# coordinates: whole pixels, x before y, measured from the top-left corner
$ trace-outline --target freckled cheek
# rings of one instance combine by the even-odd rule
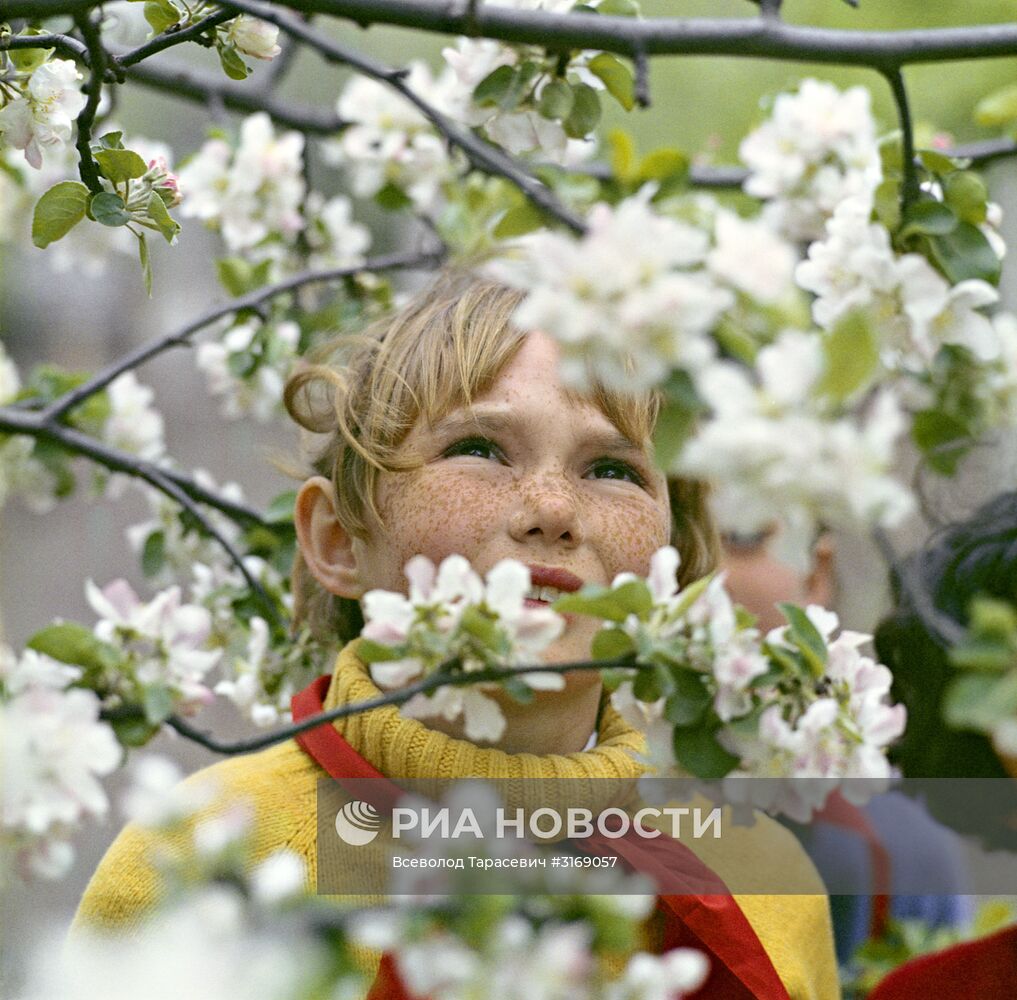
[[[667,511],[652,503],[615,503],[603,505],[598,511],[596,521],[603,561],[611,576],[620,572],[628,571],[643,575],[648,574],[651,554],[670,541],[670,517]]]
[[[493,527],[502,522],[506,491],[467,476],[437,476],[410,472],[400,481],[393,481],[379,492],[379,508],[389,529],[386,540],[394,559],[404,563],[415,554],[422,553],[436,563],[449,554],[459,553],[471,560],[477,556]]]

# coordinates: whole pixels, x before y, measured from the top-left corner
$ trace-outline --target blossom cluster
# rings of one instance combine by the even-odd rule
[[[654,210],[647,192],[616,205],[598,204],[589,212],[587,233],[578,239],[559,232],[543,231],[522,239],[522,254],[492,264],[496,276],[528,293],[513,317],[522,329],[542,329],[556,338],[561,348],[561,377],[580,389],[595,379],[622,391],[641,391],[663,382],[674,368],[697,371],[709,364],[717,351],[709,333],[733,299],[731,292],[719,285],[705,267],[710,242],[704,231]]]
[[[365,622],[358,654],[370,664],[373,680],[383,688],[394,689],[431,675],[444,666],[451,677],[473,673],[485,668],[532,665],[563,630],[564,620],[547,608],[526,606],[525,598],[530,586],[529,569],[514,560],[501,560],[482,580],[462,556],[448,556],[437,569],[425,556],[416,556],[407,563],[408,595],[382,590],[367,591],[362,602]],[[504,716],[488,685],[475,683],[468,686],[448,684],[429,693],[417,693],[402,706],[403,714],[412,717],[440,716],[450,721],[462,716],[468,740],[498,740],[506,727]],[[518,680],[528,689],[559,690],[565,682],[559,673],[536,671],[519,674]]]
[[[750,171],[744,187],[747,194],[767,201],[765,212],[769,221],[792,240],[807,241],[821,237],[824,223],[845,198],[873,193],[882,176],[869,90],[858,85],[842,92],[831,83],[810,78],[803,81],[797,93],[782,93],[774,100],[771,116],[743,140],[738,153]]]
[[[87,101],[81,89],[83,77],[71,59],[49,59],[37,66],[28,76],[17,81],[18,96],[0,104],[0,136],[5,144],[23,151],[25,159],[37,171],[43,166],[43,149],[60,149],[70,143],[75,120]],[[5,89],[0,95],[10,92]]]
[[[784,605],[789,624],[762,636],[729,600],[720,575],[680,590],[677,581],[678,553],[667,546],[654,555],[646,584],[629,574],[620,574],[599,601],[617,594],[619,609],[637,607],[607,626],[616,655],[628,645],[637,663],[655,667],[654,672],[622,683],[612,695],[614,705],[627,719],[647,732],[648,760],[658,777],[693,775],[711,779],[723,778],[726,796],[806,822],[844,778],[863,778],[884,782],[890,775],[885,749],[904,731],[905,708],[889,703],[890,671],[858,650],[871,637],[845,631],[834,640],[838,616],[815,605],[803,610]],[[583,596],[565,599],[572,610],[583,610]],[[771,779],[739,784],[744,777]]]
[[[103,818],[108,810],[108,799],[99,779],[111,773],[121,762],[122,750],[110,726],[99,719],[100,701],[94,692],[78,685],[83,671],[28,648],[19,657],[6,647],[0,647],[0,762],[3,779],[0,783],[0,845],[14,852],[24,871],[46,878],[58,878],[66,873],[75,857],[70,837],[83,820]]]
[[[755,363],[756,382],[744,368],[732,362],[717,362],[701,375],[696,387],[711,411],[678,457],[679,468],[689,476],[707,478],[722,485],[719,516],[726,527],[748,533],[757,532],[779,520],[788,529],[789,549],[807,550],[820,524],[859,529],[871,524],[897,525],[914,509],[909,490],[895,476],[895,449],[907,424],[897,397],[888,388],[881,391],[859,415],[837,415],[818,391],[828,366],[820,338],[812,332],[784,331],[773,344],[760,350]]]

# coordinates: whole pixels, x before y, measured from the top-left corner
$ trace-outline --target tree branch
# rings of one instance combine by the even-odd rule
[[[11,36],[5,39],[0,39],[0,51],[9,50],[32,49],[52,49],[64,55],[87,64],[89,56],[87,47],[74,37],[64,34],[43,34],[31,36]]]
[[[341,706],[259,736],[232,742],[222,742],[199,730],[177,716],[170,716],[165,723],[185,737],[211,751],[226,755],[236,755],[254,752],[285,741],[321,725],[386,706],[402,704],[418,694],[430,692],[446,686],[462,686],[501,680],[532,672],[559,673],[617,668],[630,668],[637,671],[654,668],[652,664],[640,664],[633,662],[634,653],[610,660],[593,660],[562,664],[545,664],[511,668],[492,668],[466,673],[449,675],[440,671],[451,664],[443,664],[439,671],[415,683],[370,700]]]
[[[198,39],[211,29],[235,17],[234,12],[227,10],[220,10],[204,18],[187,28],[169,29],[146,43],[116,58],[116,63],[123,68],[129,67],[157,53],[186,42]]]
[[[239,524],[250,526],[268,526],[258,511],[246,505],[226,499],[202,486],[195,480],[181,473],[167,469],[160,469],[132,454],[105,444],[66,424],[47,425],[40,418],[40,411],[28,411],[16,405],[0,406],[0,432],[25,435],[54,443],[71,453],[81,455],[110,470],[143,479],[162,491],[161,480],[168,481],[195,500],[218,510]]]
[[[247,0],[224,0],[225,7],[254,16],[274,24],[289,35],[303,42],[328,61],[352,67],[362,74],[389,86],[417,108],[452,145],[460,149],[476,169],[505,178],[515,185],[532,203],[576,233],[585,233],[585,226],[581,219],[564,206],[551,191],[510,156],[481,139],[438,110],[408,87],[404,81],[405,71],[385,66],[358,52],[346,48],[316,33],[303,22]]]
[[[536,45],[555,50],[594,49],[634,56],[640,46],[650,55],[713,55],[866,66],[883,71],[909,64],[1016,55],[1017,51],[1017,23],[905,31],[860,31],[815,28],[760,18],[729,20],[716,19],[634,18],[585,14],[559,14],[481,4],[471,17],[462,4],[431,0],[277,0],[276,5],[348,19],[364,27],[374,24],[398,25],[443,34],[466,34]],[[15,5],[33,0],[8,0]]]
[[[907,92],[902,73],[897,69],[884,74],[890,86],[897,109],[902,138],[902,162],[903,176],[900,195],[901,214],[904,219],[909,206],[918,198],[920,191],[916,167],[913,128]]]
[[[81,14],[74,19],[87,47],[90,77],[86,87],[87,99],[85,106],[77,118],[77,133],[76,146],[79,156],[79,172],[82,180],[92,193],[99,193],[103,191],[99,172],[91,153],[91,131],[101,98],[103,82],[107,67],[107,56],[103,47],[99,30],[88,14]]]
[[[245,114],[263,111],[278,125],[317,135],[335,135],[348,125],[336,114],[312,107],[288,103],[248,86],[233,84],[222,79],[176,67],[164,67],[148,63],[132,65],[127,71],[128,79],[167,96],[178,97],[207,106],[216,101],[229,110]]]
[[[276,283],[260,288],[208,311],[179,330],[128,352],[83,383],[59,398],[37,414],[42,424],[54,424],[70,411],[107,386],[123,373],[174,347],[186,346],[195,334],[225,316],[255,308],[263,303],[288,292],[313,284],[336,281],[369,271],[418,269],[436,266],[444,257],[444,249],[409,253],[398,253],[366,259],[362,264],[317,271],[305,271]]]

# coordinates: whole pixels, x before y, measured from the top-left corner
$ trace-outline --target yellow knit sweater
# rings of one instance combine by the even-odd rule
[[[632,754],[644,747],[643,738],[606,703],[599,722],[597,746],[586,751],[565,755],[510,754],[450,737],[414,720],[402,718],[394,706],[336,721],[336,728],[364,758],[392,779],[435,779],[431,794],[439,795],[444,781],[467,777],[496,779],[503,790],[511,779],[612,779],[616,782],[589,782],[592,787],[624,787],[642,771]],[[293,740],[249,756],[229,758],[186,779],[190,783],[213,779],[218,790],[216,801],[204,814],[213,814],[242,799],[252,804],[255,812],[252,863],[257,863],[277,849],[289,848],[306,858],[311,892],[317,884],[316,784],[326,774]],[[817,875],[814,895],[740,895],[735,898],[760,939],[793,1000],[833,1000],[840,996],[827,900]],[[187,834],[161,835],[129,823],[116,839],[91,878],[74,923],[127,931],[138,926],[160,897],[161,887],[152,859],[166,851],[182,852]],[[802,868],[812,872],[793,836],[766,818],[740,836],[688,843],[723,879],[745,885],[744,872],[766,870],[771,877],[785,865],[800,885]],[[350,644],[340,653],[325,707],[368,700],[381,694]],[[366,969],[373,970],[379,955],[365,952],[361,957]],[[360,907],[382,900],[361,895],[348,898]]]

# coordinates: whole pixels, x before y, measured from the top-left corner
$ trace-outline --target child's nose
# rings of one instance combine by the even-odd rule
[[[571,488],[564,484],[552,484],[544,480],[523,491],[516,509],[511,513],[509,529],[513,538],[519,542],[538,537],[549,542],[565,542],[573,546],[579,544],[585,536],[577,498]]]

